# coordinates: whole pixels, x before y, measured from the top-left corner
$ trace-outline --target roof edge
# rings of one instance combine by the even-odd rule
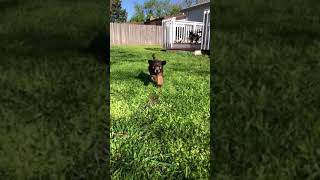
[[[207,4],[210,4],[210,1],[205,1],[207,2],[204,2],[197,4],[191,6],[186,8],[181,9],[181,11],[188,10],[193,8],[199,6]]]

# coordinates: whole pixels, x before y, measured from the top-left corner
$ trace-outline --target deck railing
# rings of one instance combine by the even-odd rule
[[[190,43],[189,36],[189,32],[191,31],[195,33],[201,33],[203,27],[203,23],[187,21],[176,21],[175,28],[175,34],[174,43]],[[196,43],[201,43],[201,39],[198,39],[200,40]]]
[[[163,32],[163,47],[166,48],[172,48],[174,43],[190,43],[189,34],[190,30],[191,31],[195,33],[199,33],[202,31],[203,27],[203,23],[201,22],[197,22],[181,20],[176,20],[174,16],[173,18],[163,20],[162,22]],[[199,39],[198,43],[201,43],[201,39]]]
[[[173,48],[174,44],[192,43],[201,44],[201,49],[204,50],[209,50],[210,40],[210,10],[205,10],[204,13],[203,18],[203,22],[198,22],[182,20],[176,20],[176,18],[175,17],[163,20],[162,22],[163,32],[163,47],[167,49]],[[198,33],[201,37],[197,42],[190,42],[190,38],[189,33],[191,31],[194,33]]]

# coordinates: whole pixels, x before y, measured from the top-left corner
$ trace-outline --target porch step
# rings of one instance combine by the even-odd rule
[[[202,55],[202,51],[200,50],[195,50],[194,53],[194,55]]]

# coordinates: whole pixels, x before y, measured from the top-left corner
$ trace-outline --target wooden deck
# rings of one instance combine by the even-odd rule
[[[200,50],[201,48],[201,44],[181,43],[174,43],[172,47],[170,49],[169,47],[166,49],[171,50],[178,50],[191,51]]]
[[[195,54],[200,51],[203,56],[203,54],[210,55],[210,50],[201,50],[201,44],[197,44],[183,43],[175,43],[172,48],[168,48],[163,51],[181,52],[191,52]]]

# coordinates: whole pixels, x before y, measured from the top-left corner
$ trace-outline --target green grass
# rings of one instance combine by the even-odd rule
[[[216,2],[213,7],[214,16],[213,23],[215,28],[211,47],[213,52],[211,68],[212,106],[212,120],[213,157],[212,162],[214,179],[319,179],[320,155],[320,125],[319,120],[320,84],[319,80],[320,74],[320,31],[319,10],[320,4],[310,0],[304,1],[297,0],[289,1],[265,1],[257,0],[234,1]]]
[[[113,46],[111,49],[110,84],[111,92],[110,96],[111,116],[112,121],[111,132],[111,138],[112,154],[111,158],[112,172],[113,179],[182,179],[186,178],[193,179],[207,179],[209,174],[209,92],[209,60],[208,56],[195,56],[189,53],[176,53],[160,51],[160,47],[126,46]],[[168,61],[164,68],[164,77],[165,81],[162,89],[156,87],[152,84],[148,82],[148,65],[147,60],[152,58],[152,53],[156,53],[156,58]]]
[[[107,171],[102,169],[100,158],[102,150],[101,143],[103,136],[100,123],[104,122],[106,115],[106,87],[105,64],[99,61],[99,55],[86,49],[99,31],[105,32],[105,4],[101,1],[73,1],[47,0],[41,1],[21,0],[0,0],[0,102],[0,179],[55,179],[95,177],[102,171]]]

